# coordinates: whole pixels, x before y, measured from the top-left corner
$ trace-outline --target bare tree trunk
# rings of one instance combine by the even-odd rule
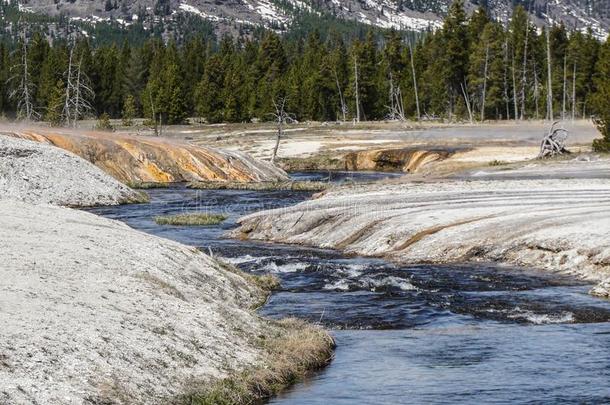
[[[28,121],[32,119],[33,106],[30,86],[31,88],[29,73],[28,59],[27,50],[27,45],[24,38],[23,53],[23,73],[24,77],[23,82],[23,98],[26,111],[26,117]]]
[[[389,92],[390,104],[390,115],[391,115],[390,119],[395,119],[396,112],[395,101],[394,89],[393,78],[392,72],[390,70],[389,76],[390,94]]]
[[[336,71],[337,70],[333,70],[340,99],[340,106],[342,114],[343,122],[347,121],[346,120],[346,116],[347,110],[345,102]]]
[[[553,103],[552,80],[551,56],[550,43],[550,30],[547,30],[546,36],[547,48],[547,63],[548,79],[547,102],[547,120],[552,121],[554,117],[553,108]]]
[[[63,120],[68,127],[71,123],[71,107],[70,109],[71,94],[70,92],[72,88],[72,76],[73,54],[73,47],[71,47],[69,57],[69,62],[67,74],[66,79],[66,86],[65,95],[64,106],[62,114],[63,116]]]
[[[89,100],[94,99],[94,92],[90,85],[90,82],[87,76],[82,70],[82,55],[76,67],[75,80],[70,82],[74,85],[73,86],[70,93],[71,99],[69,103],[73,111],[72,123],[75,128],[79,119],[92,110],[92,107]]]
[[[285,97],[281,97],[276,100],[274,98],[273,102],[275,110],[275,113],[271,113],[275,118],[277,125],[276,143],[275,144],[270,161],[274,165],[276,159],[280,143],[283,136],[284,124],[291,118],[289,113],[287,113],[285,108],[287,100]]]
[[[537,121],[539,118],[539,85],[536,66],[535,60],[533,64],[534,69],[533,74],[534,72],[534,88],[535,108],[535,114]]]
[[[277,130],[276,141],[271,159],[271,164],[275,164],[275,162],[277,155],[280,143],[280,141],[283,135],[283,123],[280,121],[278,121],[278,126]]]
[[[473,122],[473,115],[471,106],[470,102],[469,97],[466,90],[467,88],[468,87],[463,84],[461,84],[461,87],[463,95],[467,108],[469,116],[470,123],[472,124]]]
[[[154,101],[153,100],[152,94],[149,90],[149,98],[151,105],[152,114],[152,118],[154,123],[154,135],[157,136],[159,135],[157,123],[157,119],[155,111]]]
[[[577,66],[575,61],[574,63],[573,73],[572,84],[572,121],[576,120],[575,119],[576,113],[576,80]]]
[[[486,49],[486,55],[484,73],[484,80],[482,97],[481,114],[481,121],[483,122],[485,119],[486,96],[487,84],[488,69],[489,55],[489,44],[487,44]]]
[[[562,111],[562,120],[566,120],[566,113],[567,91],[567,54],[565,54],[564,57],[563,81],[563,90]]]
[[[80,89],[81,83],[80,84],[81,74],[81,65],[82,59],[79,63],[76,78],[76,83],[75,90],[76,88],[75,96],[74,109],[73,126],[75,127],[77,126],[77,122],[81,113],[80,109],[81,97]]]
[[[520,117],[523,121],[525,117],[526,95],[527,73],[527,59],[528,55],[529,33],[529,12],[526,22],[526,32],[524,48],[523,69],[522,83],[521,90],[521,113]]]
[[[404,103],[401,90],[399,86],[398,86],[396,90],[396,100],[399,117],[400,117],[403,122],[405,120]]]
[[[360,104],[359,97],[358,76],[358,66],[356,57],[354,57],[354,61],[355,79],[355,86],[356,106],[356,121],[360,123]]]
[[[26,117],[28,121],[32,119],[33,113],[33,106],[31,92],[31,82],[29,74],[28,58],[27,51],[27,43],[24,36],[23,51],[23,57],[22,61],[23,65],[23,100],[26,112]]]
[[[510,118],[509,95],[508,97],[508,43],[508,39],[506,39],[504,45],[504,94],[506,110],[506,119],[509,120]]]
[[[411,42],[409,41],[410,58],[411,64],[412,75],[414,87],[414,91],[416,104],[417,120],[419,121],[421,118],[420,107],[419,103],[418,88],[415,68],[414,64],[414,60],[413,49]]]
[[[388,119],[392,120],[396,120],[405,121],[404,108],[400,87],[394,85],[392,72],[389,72],[389,81],[390,89],[389,93],[390,103],[389,110]]]
[[[516,70],[515,65],[515,53],[513,48],[512,51],[512,73],[513,95],[513,99],[514,111],[515,121],[517,121],[519,116],[518,105],[517,94],[515,70]]]
[[[16,71],[15,75],[11,76],[8,80],[8,82],[16,82],[17,84],[16,88],[9,94],[10,98],[15,99],[17,104],[18,113],[28,121],[30,121],[38,115],[34,108],[32,92],[33,94],[34,85],[31,79],[29,71],[28,46],[27,39],[27,33],[24,29],[22,42],[23,40],[21,59],[20,63],[10,68],[11,71]]]

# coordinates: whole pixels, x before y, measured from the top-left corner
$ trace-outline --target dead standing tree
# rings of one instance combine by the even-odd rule
[[[275,112],[271,113],[277,126],[276,142],[273,150],[270,162],[274,165],[276,159],[281,139],[282,139],[284,131],[284,127],[286,124],[295,121],[292,115],[286,111],[287,97],[279,97],[273,100],[273,104]]]
[[[488,71],[489,63],[489,42],[486,46],[486,51],[484,71],[483,78],[484,79],[482,95],[481,110],[481,122],[485,121],[486,96],[487,90]]]
[[[419,102],[418,89],[416,73],[415,66],[414,62],[413,47],[410,41],[409,42],[409,46],[410,60],[412,75],[414,90],[415,101],[416,103],[417,118],[418,122],[421,118],[420,106]]]
[[[467,90],[468,86],[465,80],[464,84],[460,84],[465,103],[469,116],[469,120],[470,124],[473,124],[474,120],[471,101]]]
[[[354,82],[355,87],[356,109],[356,116],[355,118],[356,122],[360,122],[360,106],[359,93],[358,76],[359,72],[358,71],[358,64],[356,56],[354,56],[354,70],[355,84]]]
[[[75,127],[78,120],[84,117],[93,110],[90,100],[94,98],[95,94],[92,88],[88,77],[82,70],[82,56],[76,68],[75,78],[73,82],[73,87],[71,91],[72,97],[71,103],[73,117],[72,118]]]
[[[342,121],[345,122],[346,120],[346,116],[348,112],[348,110],[343,94],[338,77],[336,70],[333,70],[334,75],[339,95],[340,101],[340,107],[342,115]]]
[[[30,74],[30,70],[28,54],[28,45],[26,32],[24,31],[22,40],[21,53],[18,63],[10,68],[12,74],[8,79],[7,84],[15,88],[10,92],[9,97],[17,102],[17,106],[18,116],[29,121],[37,119],[41,116],[35,109],[33,96],[35,87]]]
[[[547,83],[547,118],[550,122],[554,118],[553,105],[553,99],[552,76],[551,54],[550,35],[550,30],[547,29],[546,34],[546,40],[547,56],[546,60],[547,64],[547,76],[548,74]]]
[[[556,128],[554,127],[560,122],[556,121],[552,125],[549,131],[542,140],[538,157],[540,159],[548,158],[564,154],[569,154],[569,152],[564,145],[569,133],[564,127]]]
[[[387,117],[388,120],[397,121],[406,121],[403,102],[402,95],[400,87],[395,85],[394,82],[392,72],[389,72],[389,97],[390,105],[387,107],[389,111]]]
[[[62,118],[66,125],[76,127],[78,120],[82,118],[92,111],[92,106],[89,101],[94,98],[94,92],[91,87],[90,82],[87,76],[82,70],[82,56],[77,64],[74,61],[74,48],[70,50],[68,69],[66,73],[66,85],[64,105],[62,113]]]

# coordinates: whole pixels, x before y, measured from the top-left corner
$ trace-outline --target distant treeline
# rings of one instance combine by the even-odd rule
[[[166,124],[182,123],[190,116],[209,122],[240,122],[272,119],[274,99],[285,98],[287,109],[297,120],[371,120],[417,118],[438,118],[480,120],[577,117],[608,114],[610,110],[610,42],[601,43],[589,33],[569,32],[561,25],[540,31],[530,22],[524,7],[518,6],[508,27],[490,19],[482,7],[468,19],[461,1],[454,1],[442,29],[415,40],[398,31],[389,32],[382,38],[371,33],[363,39],[345,41],[341,35],[329,35],[323,40],[315,30],[305,38],[282,37],[270,31],[257,40],[235,40],[228,36],[216,41],[194,38],[181,44],[151,38],[138,47],[126,43],[92,47],[86,38],[78,38],[71,43],[58,39],[51,45],[43,34],[30,32],[17,42],[0,43],[0,112],[9,117],[40,119],[63,125],[87,116],[108,115],[115,118],[141,116]]]

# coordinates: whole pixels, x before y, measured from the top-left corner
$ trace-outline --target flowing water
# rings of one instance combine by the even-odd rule
[[[590,286],[574,279],[554,276],[532,270],[480,265],[472,266],[398,265],[381,260],[344,256],[334,251],[229,239],[223,237],[241,215],[263,209],[291,205],[311,197],[307,192],[265,192],[222,190],[191,190],[179,187],[150,190],[151,203],[91,209],[96,213],[125,222],[137,229],[198,247],[253,273],[272,273],[281,279],[282,286],[259,312],[270,317],[294,316],[320,323],[331,330],[337,341],[336,357],[331,365],[269,402],[278,404],[510,403],[610,403],[610,302],[593,298],[586,293]],[[153,221],[154,216],[196,211],[224,212],[229,218],[220,226],[204,227],[159,226]],[[324,173],[298,173],[294,178],[337,181],[373,181],[388,174],[361,173]]]

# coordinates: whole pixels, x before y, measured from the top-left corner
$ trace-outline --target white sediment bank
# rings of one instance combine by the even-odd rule
[[[603,179],[530,179],[526,180],[456,180],[431,183],[412,183],[342,188],[332,190],[319,198],[289,208],[257,213],[241,218],[241,227],[233,233],[240,237],[341,249],[350,253],[371,256],[381,256],[403,262],[452,262],[489,261],[569,273],[594,281],[610,280],[610,181]],[[601,296],[610,296],[609,282],[602,283],[592,292]]]
[[[0,199],[12,199],[26,202],[73,206],[114,205],[124,203],[141,201],[145,198],[140,193],[136,192],[114,179],[92,164],[69,152],[50,145],[0,135]]]
[[[0,250],[3,254],[0,269],[0,403],[44,403],[81,404],[88,401],[95,403],[158,403],[193,389],[195,385],[256,363],[261,351],[254,346],[253,337],[269,331],[270,326],[251,311],[250,307],[261,298],[262,292],[239,275],[226,271],[210,258],[196,249],[136,231],[121,223],[72,209],[48,206],[37,206],[7,200],[0,202]]]
[[[260,318],[252,308],[264,300],[266,293],[256,286],[251,277],[218,262],[194,248],[136,231],[124,224],[85,212],[55,205],[85,206],[122,203],[133,200],[138,195],[83,159],[52,146],[0,137],[0,404],[157,404],[171,402],[191,393],[202,394],[220,379],[274,361],[272,349],[261,343],[280,341],[288,335],[298,340],[301,332],[309,333],[311,349],[320,353],[322,363],[330,357],[332,339],[318,329],[299,324],[291,328]],[[320,366],[299,358],[300,370]],[[268,380],[269,384],[280,385],[286,381]],[[253,401],[259,393],[248,393]]]

